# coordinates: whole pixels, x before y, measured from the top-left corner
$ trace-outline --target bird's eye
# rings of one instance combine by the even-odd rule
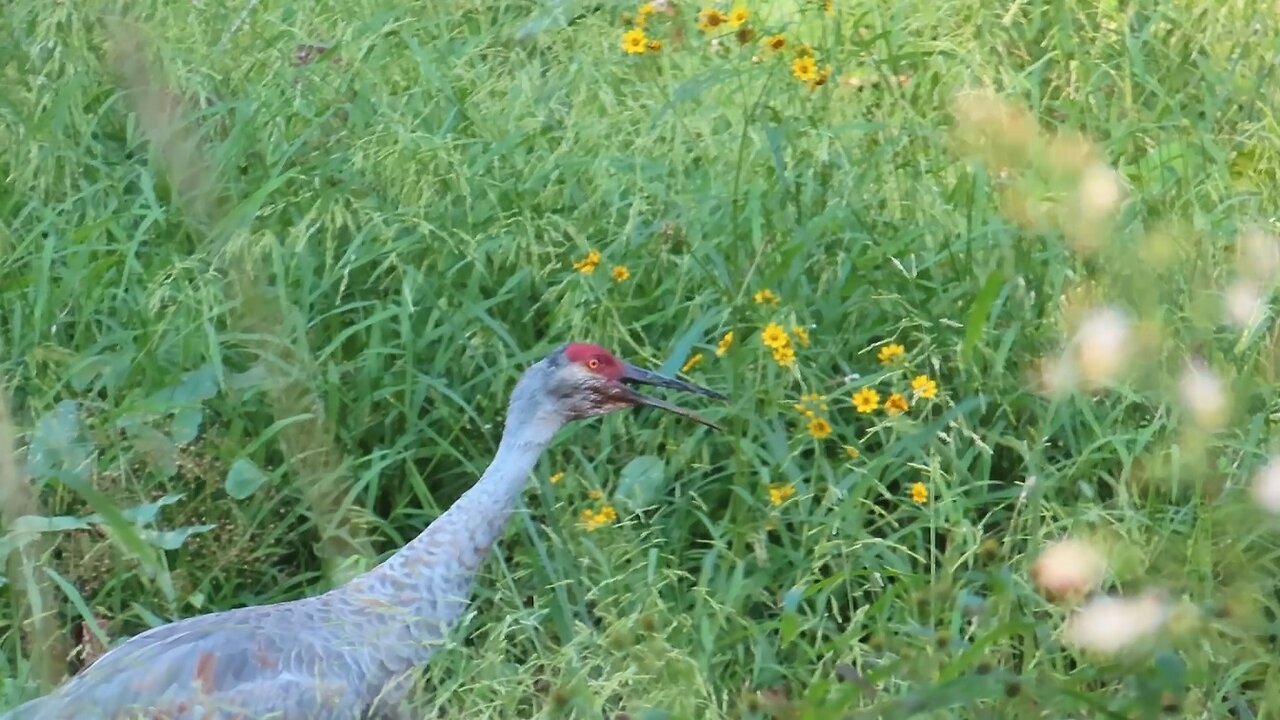
[[[587,361],[586,365],[589,369],[594,370],[598,368],[601,362],[596,358],[592,358]]]

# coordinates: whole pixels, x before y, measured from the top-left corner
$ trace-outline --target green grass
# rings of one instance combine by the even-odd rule
[[[1,22],[0,55],[0,385],[9,401],[22,470],[0,467],[6,561],[0,584],[0,708],[76,671],[95,632],[111,642],[173,618],[315,594],[402,545],[470,485],[495,451],[506,397],[522,368],[567,339],[591,339],[634,361],[677,371],[695,352],[705,356],[688,376],[731,395],[720,435],[647,412],[574,425],[554,445],[480,582],[472,617],[422,676],[424,716],[657,717],[1269,717],[1280,711],[1276,524],[1248,502],[1248,482],[1273,448],[1278,330],[1269,317],[1250,333],[1223,324],[1219,307],[1242,228],[1276,216],[1280,159],[1273,49],[1280,37],[1269,3],[1142,0],[1131,3],[836,0],[834,17],[797,3],[750,3],[757,29],[808,42],[834,76],[815,92],[788,76],[792,48],[756,64],[730,35],[715,54],[683,2],[679,19],[651,21],[662,52],[626,57],[618,45],[631,4],[566,4],[573,23],[545,22],[551,2],[127,3],[129,27],[94,4],[15,1]],[[1130,595],[1155,586],[1199,613],[1121,658],[1101,659],[1063,645],[1060,629],[1069,612],[1038,595],[1027,569],[1049,540],[1085,534],[1108,548],[1107,590]],[[1141,323],[1130,374],[1111,390],[1046,398],[1031,379],[1038,362],[1060,347],[1083,298],[1124,308]],[[1112,221],[1082,231],[1100,247],[1082,251],[1080,213],[1059,209],[1036,219],[1022,196],[1067,203],[1078,177],[1049,146],[1056,133],[1082,132],[1130,189]],[[1178,402],[1176,376],[1194,354],[1227,379],[1234,410],[1221,430],[1198,429]],[[848,396],[867,383],[888,395],[922,372],[938,379],[941,394],[898,417],[856,413]],[[776,366],[758,336],[773,321],[812,328],[792,370]],[[952,113],[956,92],[987,86],[1017,110],[967,126]],[[813,391],[828,398],[832,437],[816,442],[791,404]],[[657,485],[632,487],[635,457],[662,458]],[[588,533],[577,518],[608,501],[619,521]],[[887,341],[906,346],[902,363],[881,367],[875,353]],[[302,43],[334,46],[309,65],[293,63]],[[572,268],[593,247],[604,259],[590,276]],[[772,508],[771,483],[794,484],[796,495]],[[763,287],[782,298],[776,307],[752,302]],[[737,339],[723,358],[712,351],[727,330]],[[928,503],[910,501],[912,483],[928,485]]]

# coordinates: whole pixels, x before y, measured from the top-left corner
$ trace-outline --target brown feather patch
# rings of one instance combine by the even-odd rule
[[[214,673],[216,661],[216,656],[211,652],[203,652],[198,656],[195,671],[195,678],[199,684],[202,692],[210,695],[215,692],[215,682]]]

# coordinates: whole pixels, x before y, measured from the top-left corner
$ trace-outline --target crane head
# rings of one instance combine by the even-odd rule
[[[563,407],[569,419],[580,419],[602,415],[629,407],[652,407],[683,416],[714,429],[721,430],[720,426],[678,405],[639,392],[635,386],[644,385],[672,389],[727,401],[726,396],[701,386],[634,366],[617,358],[601,346],[589,343],[569,343],[553,354],[551,393]]]

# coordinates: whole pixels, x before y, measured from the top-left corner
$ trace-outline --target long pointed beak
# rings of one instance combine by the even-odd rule
[[[667,388],[700,395],[723,401],[729,399],[724,395],[704,387],[633,366],[623,362],[623,372],[619,380],[625,384],[624,388],[628,399],[635,404],[658,408],[687,418],[716,430],[724,430],[721,426],[702,417],[687,409],[660,399],[645,395],[628,386],[637,385],[645,385]]]

